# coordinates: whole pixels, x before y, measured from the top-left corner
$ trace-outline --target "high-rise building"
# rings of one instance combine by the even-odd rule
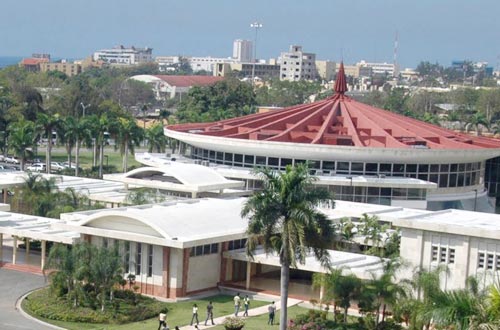
[[[292,45],[290,48],[289,52],[282,52],[280,58],[280,79],[283,80],[293,81],[306,80],[312,80],[317,79],[318,76],[315,62],[317,56],[313,53],[306,53],[302,51],[302,46]]]
[[[252,50],[253,48],[253,42],[249,40],[236,39],[233,43],[233,59],[237,60],[239,62],[253,62],[254,59]]]

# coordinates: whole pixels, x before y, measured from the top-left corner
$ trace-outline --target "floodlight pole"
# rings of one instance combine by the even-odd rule
[[[260,23],[256,21],[256,22],[250,24],[250,27],[255,29],[254,46],[254,54],[252,70],[252,86],[254,85],[255,73],[255,69],[257,57],[257,42],[258,30],[263,27],[263,24]]]

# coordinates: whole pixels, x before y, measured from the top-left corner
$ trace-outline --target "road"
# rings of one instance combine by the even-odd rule
[[[38,322],[25,318],[16,308],[16,301],[27,292],[45,285],[44,277],[37,275],[9,270],[0,269],[0,329],[5,330],[35,329],[40,330],[48,330],[53,328],[44,326]]]

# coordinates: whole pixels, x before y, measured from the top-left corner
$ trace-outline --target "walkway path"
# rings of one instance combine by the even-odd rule
[[[44,330],[53,329],[52,327],[48,327],[29,319],[22,315],[20,311],[16,309],[16,303],[19,298],[27,292],[45,285],[45,281],[43,276],[36,275],[28,273],[11,270],[3,269],[0,268],[0,292],[2,293],[0,296],[0,329],[5,330],[32,330],[30,329]]]
[[[204,319],[203,315],[200,315],[200,320],[199,329],[206,329],[222,324],[225,318],[229,316],[233,316],[233,314],[224,316],[214,318],[215,325],[210,325],[204,326]],[[251,317],[266,314],[268,313],[268,305],[264,305],[256,308],[249,309],[248,312],[249,317]],[[295,299],[288,298],[287,305],[288,307],[292,306],[297,305],[303,301]],[[188,325],[179,328],[182,330],[190,330],[194,329],[194,324],[193,326]],[[280,310],[280,303],[281,303],[278,299],[275,303],[277,310]],[[243,310],[241,308],[239,314],[240,317],[243,313]]]

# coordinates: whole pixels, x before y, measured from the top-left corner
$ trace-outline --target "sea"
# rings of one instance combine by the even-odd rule
[[[17,65],[24,57],[20,56],[0,56],[0,69],[4,68],[5,67],[13,65]]]

